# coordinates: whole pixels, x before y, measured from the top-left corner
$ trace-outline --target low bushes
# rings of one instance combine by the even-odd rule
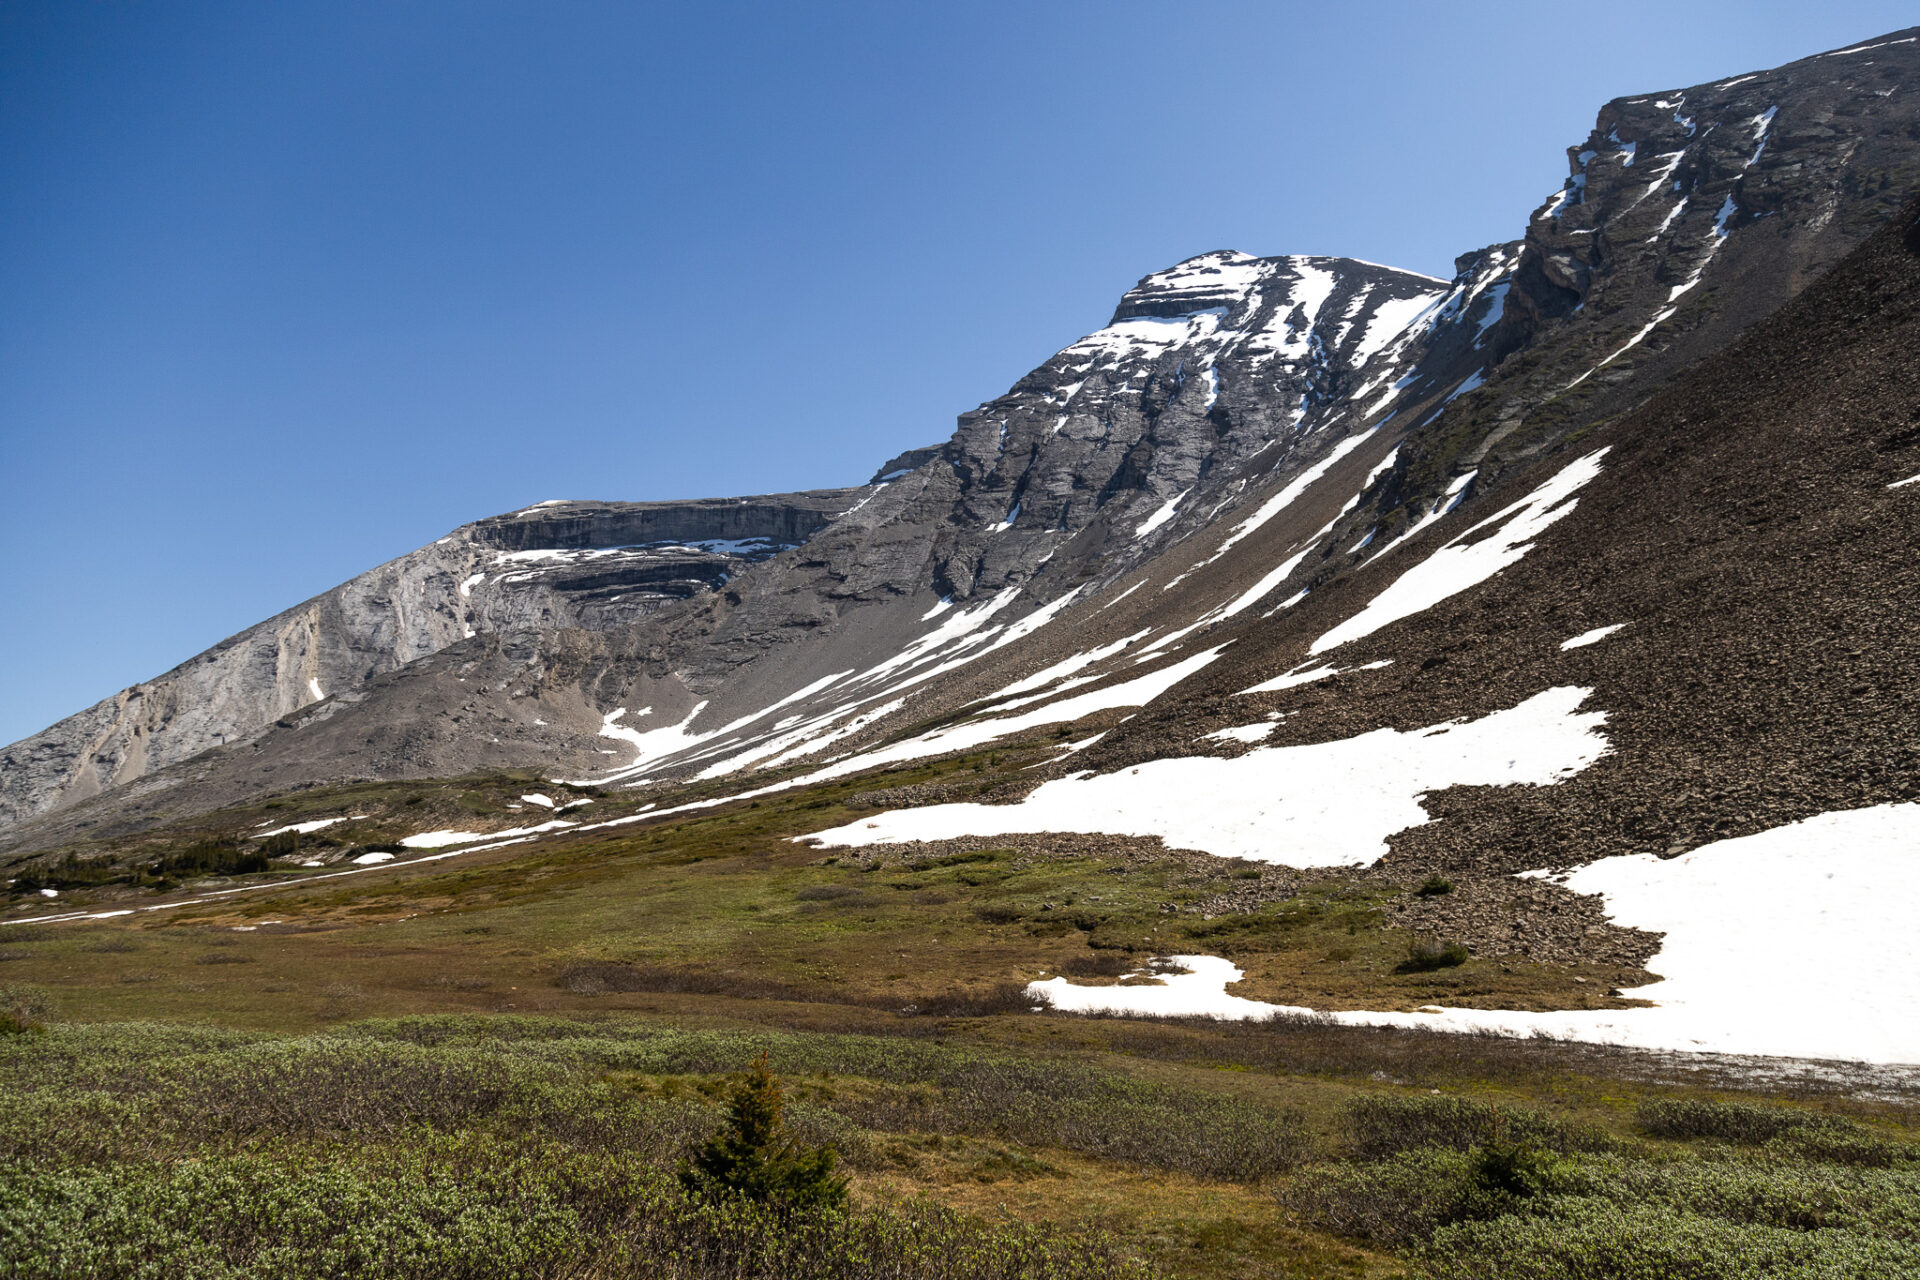
[[[1414,1253],[1432,1280],[1839,1280],[1878,1280],[1883,1277],[1920,1275],[1920,1246],[1913,1242],[1841,1232],[1808,1232],[1735,1223],[1664,1206],[1630,1206],[1605,1200],[1560,1199],[1538,1214],[1464,1223],[1443,1228]]]
[[[1471,952],[1461,943],[1444,943],[1423,939],[1417,939],[1409,944],[1407,957],[1396,967],[1395,972],[1404,974],[1436,971],[1465,964],[1471,959]]]
[[[320,1280],[377,1275],[386,1280],[509,1280],[585,1276],[624,1280],[970,1280],[1144,1278],[1144,1271],[1097,1240],[971,1219],[919,1204],[793,1219],[737,1199],[716,1201],[689,1196],[663,1171],[529,1145],[515,1152],[422,1136],[406,1150],[225,1156],[179,1164],[0,1174],[0,1198],[9,1208],[0,1226],[0,1272],[23,1280]]]
[[[1847,1280],[1920,1274],[1920,1170],[1908,1162],[1911,1146],[1876,1137],[1855,1124],[1805,1112],[1740,1104],[1658,1102],[1640,1109],[1642,1127],[1720,1142],[1737,1133],[1749,1151],[1710,1145],[1695,1153],[1654,1152],[1534,1114],[1436,1098],[1362,1098],[1345,1116],[1349,1146],[1369,1162],[1313,1166],[1281,1184],[1276,1195],[1305,1224],[1403,1251],[1432,1280]],[[1847,1165],[1814,1162],[1817,1146],[1790,1147],[1814,1135],[1847,1154],[1869,1153]]]
[[[42,1029],[41,1020],[47,1017],[52,1007],[51,999],[43,988],[29,984],[0,984],[0,1036],[28,1034]]]
[[[1606,1149],[1612,1142],[1605,1133],[1590,1126],[1572,1126],[1536,1111],[1495,1107],[1453,1096],[1408,1097],[1380,1095],[1355,1098],[1342,1112],[1342,1130],[1347,1150],[1358,1159],[1375,1160],[1416,1149],[1431,1148],[1466,1151],[1500,1140],[1524,1142],[1557,1152]]]
[[[1851,1122],[1813,1112],[1781,1107],[1732,1102],[1665,1099],[1642,1102],[1635,1112],[1637,1126],[1652,1136],[1680,1140],[1712,1139],[1745,1144],[1757,1144],[1811,1128],[1852,1128]]]
[[[52,1027],[43,1035],[0,1042],[0,1274],[25,1280],[240,1280],[379,1276],[405,1280],[565,1277],[569,1280],[989,1280],[1145,1277],[1139,1266],[1100,1239],[960,1216],[920,1204],[836,1209],[829,1194],[801,1214],[793,1203],[758,1206],[732,1193],[692,1194],[674,1171],[717,1127],[719,1114],[701,1099],[650,1097],[605,1078],[614,1061],[731,1060],[764,1039],[830,1058],[828,1038],[681,1035],[525,1019],[407,1019],[296,1039],[144,1026]],[[853,1120],[817,1102],[792,1107],[793,1133],[805,1144],[865,1138]],[[870,1060],[876,1046],[854,1045],[854,1058]]]
[[[378,1275],[420,1280],[490,1276],[594,1280],[1001,1280],[1143,1275],[1103,1241],[966,1218],[918,1204],[823,1210],[747,1203],[724,1175],[691,1191],[675,1172],[722,1128],[719,1106],[758,1057],[785,1079],[792,1150],[831,1146],[848,1169],[959,1168],[950,1154],[1006,1144],[994,1158],[1058,1177],[1062,1150],[1129,1167],[1267,1185],[1302,1225],[1395,1250],[1428,1280],[1817,1280],[1920,1274],[1920,1163],[1895,1135],[1805,1109],[1721,1103],[1643,1106],[1638,1122],[1661,1143],[1449,1095],[1370,1091],[1348,1102],[1321,1136],[1258,1089],[1175,1087],[1070,1056],[1033,1056],[912,1037],[673,1029],[637,1021],[462,1016],[370,1021],[300,1038],[154,1025],[64,1026],[0,1040],[0,1276],[213,1279]]]

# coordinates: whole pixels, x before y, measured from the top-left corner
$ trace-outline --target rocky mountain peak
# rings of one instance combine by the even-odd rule
[[[288,771],[359,769],[365,743],[387,743],[363,771],[443,771],[599,754],[598,723],[625,696],[673,715],[737,716],[793,696],[834,672],[882,667],[970,617],[1003,639],[1168,557],[1188,556],[1161,591],[1220,559],[1323,475],[1351,488],[1242,582],[1230,604],[1204,603],[1180,634],[1332,584],[1464,504],[1476,503],[1568,440],[1632,409],[1678,371],[1722,349],[1856,245],[1920,182],[1920,137],[1906,101],[1920,80],[1919,28],[1773,70],[1607,103],[1586,141],[1569,149],[1569,179],[1533,212],[1520,239],[1460,255],[1451,282],[1346,258],[1211,250],[1144,277],[1122,295],[1107,324],[1060,349],[1002,395],[962,415],[944,443],[901,452],[859,489],[661,504],[556,501],[479,522],[329,592],[7,750],[0,773],[0,814],[18,818],[166,769],[201,751],[251,740],[292,713],[367,701],[331,729],[338,758],[303,755]],[[486,752],[457,733],[414,731],[418,717],[381,720],[381,699],[465,706],[474,695],[454,669],[485,657],[496,688],[565,702],[530,720],[507,702]],[[1230,558],[1196,581],[1239,571]]]

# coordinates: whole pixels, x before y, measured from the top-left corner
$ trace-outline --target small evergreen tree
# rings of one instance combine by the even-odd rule
[[[1507,1116],[1496,1106],[1489,1105],[1488,1137],[1471,1152],[1470,1185],[1481,1201],[1480,1216],[1490,1217],[1514,1211],[1518,1204],[1541,1193],[1551,1164],[1550,1159],[1531,1142],[1508,1137]]]
[[[784,1134],[783,1092],[762,1053],[729,1100],[727,1128],[697,1149],[681,1171],[681,1182],[693,1193],[709,1196],[737,1195],[783,1212],[809,1212],[839,1208],[846,1202],[846,1179],[835,1175],[835,1154],[831,1147],[809,1147]]]

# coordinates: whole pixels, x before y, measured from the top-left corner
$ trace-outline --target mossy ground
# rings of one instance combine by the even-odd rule
[[[1528,1008],[1592,1007],[1607,989],[1644,976],[1596,968],[1478,960],[1428,973],[1398,973],[1411,939],[1380,908],[1393,895],[1418,889],[1336,872],[1304,879],[1288,897],[1210,919],[1199,906],[1248,877],[1245,863],[1143,852],[1138,841],[1090,842],[1065,854],[1016,839],[934,851],[829,850],[791,839],[874,811],[864,793],[934,782],[960,793],[1004,786],[1039,750],[1002,749],[434,862],[402,862],[338,879],[287,869],[201,887],[268,888],[97,922],[10,925],[0,930],[0,981],[36,984],[68,1023],[168,1022],[293,1035],[384,1017],[485,1015],[504,1023],[528,1014],[587,1020],[583,1025],[809,1035],[837,1044],[949,1047],[1077,1068],[1293,1126],[1315,1150],[1336,1147],[1343,1111],[1357,1095],[1457,1093],[1627,1134],[1634,1105],[1656,1091],[1597,1050],[1325,1025],[1167,1025],[1037,1014],[1019,992],[1046,974],[1113,982],[1157,953],[1202,952],[1227,956],[1248,971],[1238,995],[1317,1007],[1413,1008],[1434,1002]],[[819,1070],[788,1062],[796,1102],[863,1115],[853,1189],[866,1203],[914,1192],[967,1212],[1104,1228],[1169,1276],[1364,1277],[1402,1274],[1388,1254],[1307,1226],[1277,1202],[1263,1176],[1222,1173],[1226,1137],[1194,1167],[1144,1164],[1103,1136],[1063,1143],[1057,1122],[999,1129],[977,1118],[928,1125],[953,1104],[845,1061]],[[524,790],[556,791],[527,778],[498,777],[301,793],[144,838],[122,858],[199,840],[246,844],[246,832],[350,812],[368,819],[304,838],[299,853],[329,856],[433,826],[497,829],[544,820],[544,810],[506,810]],[[608,1068],[599,1083],[621,1095],[703,1101],[720,1092],[725,1071]],[[595,821],[727,794],[720,783],[648,797],[600,794],[584,812]],[[104,885],[63,894],[62,908],[132,909],[168,899],[128,885]],[[1152,1137],[1169,1122],[1143,1113],[1126,1123]]]

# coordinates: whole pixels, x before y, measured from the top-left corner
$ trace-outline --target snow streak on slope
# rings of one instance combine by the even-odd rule
[[[1657,328],[1679,310],[1679,299],[1698,285],[1711,262],[1729,236],[1728,221],[1740,210],[1736,195],[1730,190],[1719,206],[1702,254],[1688,278],[1670,290],[1666,305],[1659,310],[1628,341],[1567,385],[1569,391],[1644,341]],[[1764,152],[1769,131],[1778,110],[1777,106],[1771,106],[1747,122],[1755,148],[1734,177],[1735,183],[1758,161]],[[1648,243],[1657,243],[1689,204],[1690,196],[1681,196]],[[1646,194],[1658,188],[1665,180],[1664,174]],[[1674,157],[1673,165],[1679,164],[1683,151]]]
[[[1330,743],[1256,749],[1231,760],[1205,756],[1150,761],[1106,775],[1069,777],[1044,784],[1018,804],[952,804],[892,811],[804,838],[844,846],[1031,832],[1064,831],[1160,837],[1170,846],[1297,867],[1365,865],[1386,853],[1386,837],[1429,820],[1418,799],[1425,792],[1453,785],[1550,785],[1586,767],[1605,753],[1604,713],[1578,711],[1590,690],[1561,686],[1476,721],[1454,721],[1407,733],[1385,729]]]
[[[1920,804],[1892,804],[1822,815],[1758,834],[1713,843],[1671,860],[1646,854],[1606,859],[1555,878],[1577,892],[1603,894],[1617,923],[1666,933],[1662,949],[1650,964],[1663,978],[1625,994],[1657,1002],[1652,1008],[1541,1013],[1436,1008],[1415,1014],[1357,1011],[1318,1015],[1336,1022],[1555,1037],[1641,1048],[1920,1064],[1920,936],[1909,926],[1912,903],[1920,899]],[[1078,987],[1061,979],[1030,985],[1029,993],[1071,1011],[1254,1018],[1313,1011],[1242,999],[1223,990],[1242,973],[1219,957],[1172,957],[1192,973],[1157,987]]]
[[[1016,715],[968,721],[850,757],[808,776],[807,782],[823,781],[885,764],[891,764],[969,749],[1040,726],[1073,722],[1101,711],[1144,705],[1211,662],[1220,651],[1213,648],[1135,679],[1059,700]]]
[[[1238,524],[1212,555],[1195,567],[1199,568],[1217,561],[1239,543],[1297,501],[1322,477],[1348,454],[1368,441],[1377,431],[1377,427],[1342,440],[1334,446],[1324,458],[1302,472],[1279,492],[1262,504],[1247,518]]]
[[[1524,557],[1533,548],[1530,540],[1575,509],[1574,492],[1598,476],[1606,448],[1574,461],[1524,499],[1505,508],[1465,531],[1405,573],[1351,618],[1325,633],[1310,646],[1309,654],[1318,654],[1372,633],[1396,621],[1412,615],[1485,580]],[[1495,533],[1476,541],[1469,541],[1477,532],[1498,526]]]
[[[864,671],[831,674],[712,730],[694,730],[691,726],[708,704],[702,701],[676,723],[644,732],[618,723],[628,713],[621,707],[604,717],[601,735],[625,741],[635,749],[634,760],[613,772],[581,782],[592,785],[633,784],[654,773],[700,765],[699,778],[715,778],[758,764],[781,765],[820,751],[905,705],[900,694],[1016,641],[1046,625],[1079,595],[1074,590],[1009,625],[989,625],[991,619],[1016,601],[1020,592],[1008,589],[969,609],[951,610],[943,600],[922,621],[945,615],[939,624],[889,658]],[[819,696],[836,698],[823,710],[796,716],[753,729],[778,711]],[[651,714],[645,707],[635,717]]]
[[[1593,629],[1564,641],[1560,646],[1563,652],[1592,645],[1606,639],[1624,628],[1627,623],[1617,623]]]

